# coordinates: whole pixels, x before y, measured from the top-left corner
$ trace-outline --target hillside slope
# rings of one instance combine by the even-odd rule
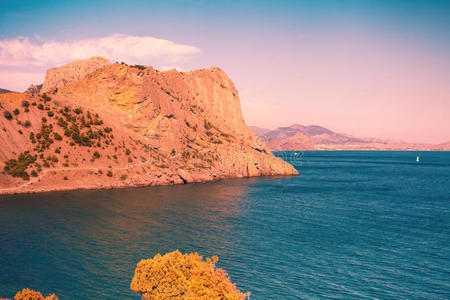
[[[67,65],[64,72],[52,71],[73,79],[67,80],[52,75],[42,86],[55,91],[51,94],[11,93],[0,95],[0,142],[0,168],[4,171],[0,176],[0,193],[27,192],[172,184],[214,180],[225,178],[270,175],[292,175],[299,174],[293,167],[279,158],[274,157],[270,151],[245,123],[241,112],[238,94],[232,82],[224,72],[216,67],[188,72],[167,71],[159,72],[151,67],[116,64],[100,65],[92,72],[81,78],[67,72]],[[51,82],[59,84],[55,90]]]

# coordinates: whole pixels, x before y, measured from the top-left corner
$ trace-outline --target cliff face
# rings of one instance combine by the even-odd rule
[[[105,58],[101,57],[93,57],[93,58],[82,60],[77,60],[63,66],[47,70],[46,77],[41,89],[40,92],[45,93],[53,92],[67,84],[80,79],[84,77],[88,74],[100,68],[110,65],[110,61]]]
[[[2,113],[19,109],[19,114],[12,113],[10,118],[0,117],[0,138],[4,145],[0,150],[1,168],[9,168],[0,178],[0,192],[19,192],[85,188],[99,188],[169,184],[214,180],[224,178],[269,175],[294,175],[298,172],[290,165],[279,158],[274,157],[262,140],[257,137],[244,122],[236,89],[226,74],[216,67],[188,72],[167,71],[162,73],[150,67],[107,64],[81,77],[74,69],[86,70],[86,67],[73,68],[73,63],[48,73],[42,91],[58,89],[56,93],[47,95],[21,94],[4,94],[0,99]],[[15,166],[22,164],[26,166],[25,171],[29,178]],[[94,63],[84,61],[89,66],[97,64],[98,58],[94,58]],[[12,176],[12,168],[22,175]],[[25,151],[30,152],[21,158],[17,155]],[[16,162],[3,163],[15,157]]]

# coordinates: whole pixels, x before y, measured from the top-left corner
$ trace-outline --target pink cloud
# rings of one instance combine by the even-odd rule
[[[103,56],[113,61],[124,61],[130,63],[151,64],[156,62],[161,63],[173,64],[188,59],[202,50],[194,46],[179,44],[172,41],[147,36],[141,37],[122,34],[113,34],[105,37],[64,42],[49,41],[38,43],[31,42],[28,37],[18,37],[14,39],[4,40],[0,40],[0,65],[14,67],[39,66],[53,66],[69,62],[75,59],[79,59],[88,58],[92,56]]]

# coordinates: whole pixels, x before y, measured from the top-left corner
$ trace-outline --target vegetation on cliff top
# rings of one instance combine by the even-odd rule
[[[216,267],[217,257],[207,258],[205,262],[197,253],[183,254],[177,250],[163,255],[158,254],[152,259],[145,259],[138,263],[131,284],[131,289],[136,292],[140,293],[144,299],[166,299],[170,298],[187,299],[244,299],[250,295],[249,293],[241,293],[230,280],[227,273],[223,270]]]

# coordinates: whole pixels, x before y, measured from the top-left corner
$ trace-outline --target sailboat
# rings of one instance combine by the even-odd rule
[[[420,160],[419,156],[417,156],[416,161],[417,162],[421,161]]]

